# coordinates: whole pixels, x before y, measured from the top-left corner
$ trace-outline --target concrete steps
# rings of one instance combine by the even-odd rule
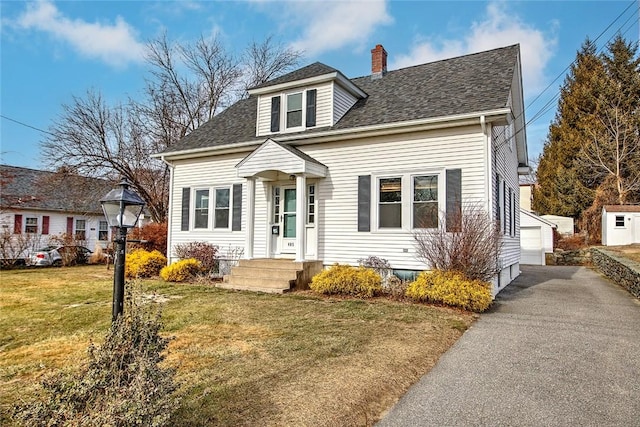
[[[306,289],[313,276],[322,270],[323,266],[322,261],[311,261],[297,262],[287,259],[258,259],[246,260],[239,260],[239,264],[231,269],[231,274],[225,277],[224,282],[216,285],[221,288],[271,293],[283,293],[295,289]]]

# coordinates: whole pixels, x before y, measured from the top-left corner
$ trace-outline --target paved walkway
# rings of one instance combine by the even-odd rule
[[[523,266],[521,276],[498,295],[494,309],[483,315],[441,359],[431,372],[414,385],[376,426],[640,426],[640,302],[593,271],[582,267],[545,267]]]

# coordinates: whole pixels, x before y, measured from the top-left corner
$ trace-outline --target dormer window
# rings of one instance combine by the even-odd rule
[[[287,129],[302,126],[302,92],[297,93],[289,94],[287,96],[287,104],[286,125]]]
[[[316,126],[316,117],[317,89],[310,89],[310,90],[294,92],[271,97],[271,110],[270,131],[273,133],[278,132],[282,129],[285,131],[295,131]]]

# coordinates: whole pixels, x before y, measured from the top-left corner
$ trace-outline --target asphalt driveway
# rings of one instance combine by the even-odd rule
[[[415,384],[376,426],[640,426],[640,302],[595,272],[583,267],[522,266],[522,275],[498,295],[494,309],[483,315],[441,359],[432,371]]]

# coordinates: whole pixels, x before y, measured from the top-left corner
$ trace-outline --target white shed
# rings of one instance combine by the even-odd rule
[[[557,227],[552,223],[537,215],[524,209],[520,209],[520,227],[521,264],[540,265],[545,265],[545,253],[553,253],[553,229]]]
[[[607,205],[603,207],[602,218],[602,244],[606,246],[628,245],[636,243],[640,243],[640,205]]]

